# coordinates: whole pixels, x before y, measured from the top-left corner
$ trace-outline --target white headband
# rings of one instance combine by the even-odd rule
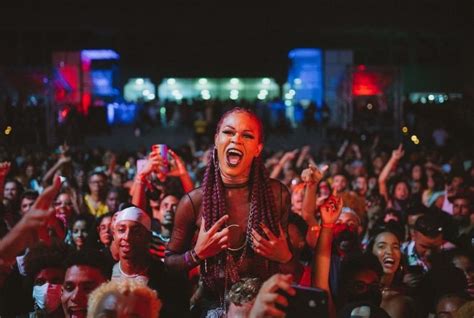
[[[124,221],[133,221],[138,223],[142,225],[149,231],[151,231],[151,220],[149,216],[142,210],[136,207],[130,207],[118,212],[117,216],[114,224],[117,225],[119,222]]]

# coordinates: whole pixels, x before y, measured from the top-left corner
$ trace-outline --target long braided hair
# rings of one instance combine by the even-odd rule
[[[245,257],[252,252],[252,244],[251,231],[254,229],[261,233],[259,226],[263,222],[275,235],[279,235],[279,229],[278,224],[273,213],[275,210],[275,203],[273,193],[270,185],[268,172],[265,167],[261,156],[254,157],[251,167],[249,183],[250,191],[250,205],[246,235],[246,246],[241,257]],[[210,229],[218,220],[228,212],[226,206],[224,185],[220,175],[219,164],[217,156],[217,149],[214,147],[209,156],[208,164],[206,168],[202,186],[203,190],[203,215],[206,230]],[[226,253],[218,253],[220,254],[206,260],[205,269],[202,274],[205,282],[211,289],[218,289],[219,282],[223,279],[222,273],[226,274]],[[252,112],[243,108],[234,108],[222,115],[217,127],[217,133],[218,133],[224,119],[228,116],[238,112],[242,112],[247,114],[259,124],[259,141],[263,141],[263,133],[262,124],[259,118]],[[230,283],[235,283],[238,278],[233,276]]]

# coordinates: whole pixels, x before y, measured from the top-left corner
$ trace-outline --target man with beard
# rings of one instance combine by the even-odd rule
[[[461,193],[456,195],[452,198],[453,206],[453,219],[455,223],[458,227],[458,236],[456,239],[456,246],[463,248],[468,248],[472,247],[473,243],[474,233],[474,226],[471,221],[472,207],[471,200],[469,196]]]
[[[379,308],[382,300],[381,284],[380,280],[383,273],[383,270],[377,258],[371,254],[365,254],[351,257],[344,261],[341,268],[341,281],[337,300],[338,308],[343,308],[338,312],[338,317],[390,317],[383,309]]]
[[[153,209],[153,219],[151,220],[152,236],[152,243],[150,251],[153,255],[157,256],[161,261],[164,261],[166,247],[170,239],[174,223],[174,216],[179,199],[175,196],[171,194],[168,194],[163,197],[159,204],[159,209]]]
[[[157,291],[161,300],[163,301],[163,309],[161,313],[161,317],[185,317],[188,315],[189,303],[189,298],[186,278],[178,275],[167,272],[163,263],[152,259],[148,251],[151,238],[151,219],[144,211],[136,207],[132,206],[125,209],[119,212],[114,223],[114,239],[117,243],[119,252],[119,260],[114,266],[112,272],[112,280],[127,279],[138,281]]]

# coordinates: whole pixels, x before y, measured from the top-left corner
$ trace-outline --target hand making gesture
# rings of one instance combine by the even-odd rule
[[[203,260],[216,255],[228,247],[229,233],[228,227],[220,230],[223,225],[224,225],[228,218],[228,215],[224,215],[208,230],[206,232],[205,225],[205,221],[203,217],[201,220],[201,224],[200,229],[197,240],[194,250],[200,260]]]
[[[284,230],[279,223],[279,236],[274,235],[270,229],[262,223],[260,227],[267,237],[268,239],[265,238],[261,235],[254,229],[252,229],[252,240],[255,252],[273,261],[281,263],[286,263],[291,260],[292,254],[289,248],[286,236]]]

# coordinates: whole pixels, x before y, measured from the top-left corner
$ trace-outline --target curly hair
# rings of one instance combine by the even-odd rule
[[[260,232],[259,224],[264,223],[275,235],[279,235],[279,228],[272,212],[275,211],[275,205],[273,193],[271,189],[268,172],[265,167],[261,155],[254,158],[251,166],[249,183],[250,193],[250,208],[246,233],[246,246],[241,257],[243,258],[250,252],[252,244],[251,231],[254,229]],[[206,230],[208,230],[223,216],[227,213],[225,198],[225,190],[223,182],[220,175],[219,164],[217,156],[217,150],[215,147],[209,154],[208,166],[207,165],[202,186],[203,190],[203,214]],[[205,260],[207,270],[202,272],[205,283],[211,288],[216,287],[217,280],[219,281],[220,273],[225,272],[227,262],[225,253],[221,253],[213,257]],[[218,132],[224,119],[228,116],[235,113],[242,112],[247,114],[258,123],[260,132],[259,135],[259,142],[263,138],[262,124],[259,118],[249,110],[241,108],[234,108],[223,115],[217,126],[217,132]],[[231,283],[237,283],[238,277],[231,277]]]
[[[88,306],[88,313],[87,317],[92,318],[97,316],[99,307],[102,301],[104,301],[107,296],[113,294],[118,294],[124,297],[127,297],[133,295],[139,298],[143,306],[148,301],[150,317],[159,317],[159,314],[162,304],[155,291],[142,283],[135,280],[127,279],[118,279],[103,284],[96,289],[89,295]]]

